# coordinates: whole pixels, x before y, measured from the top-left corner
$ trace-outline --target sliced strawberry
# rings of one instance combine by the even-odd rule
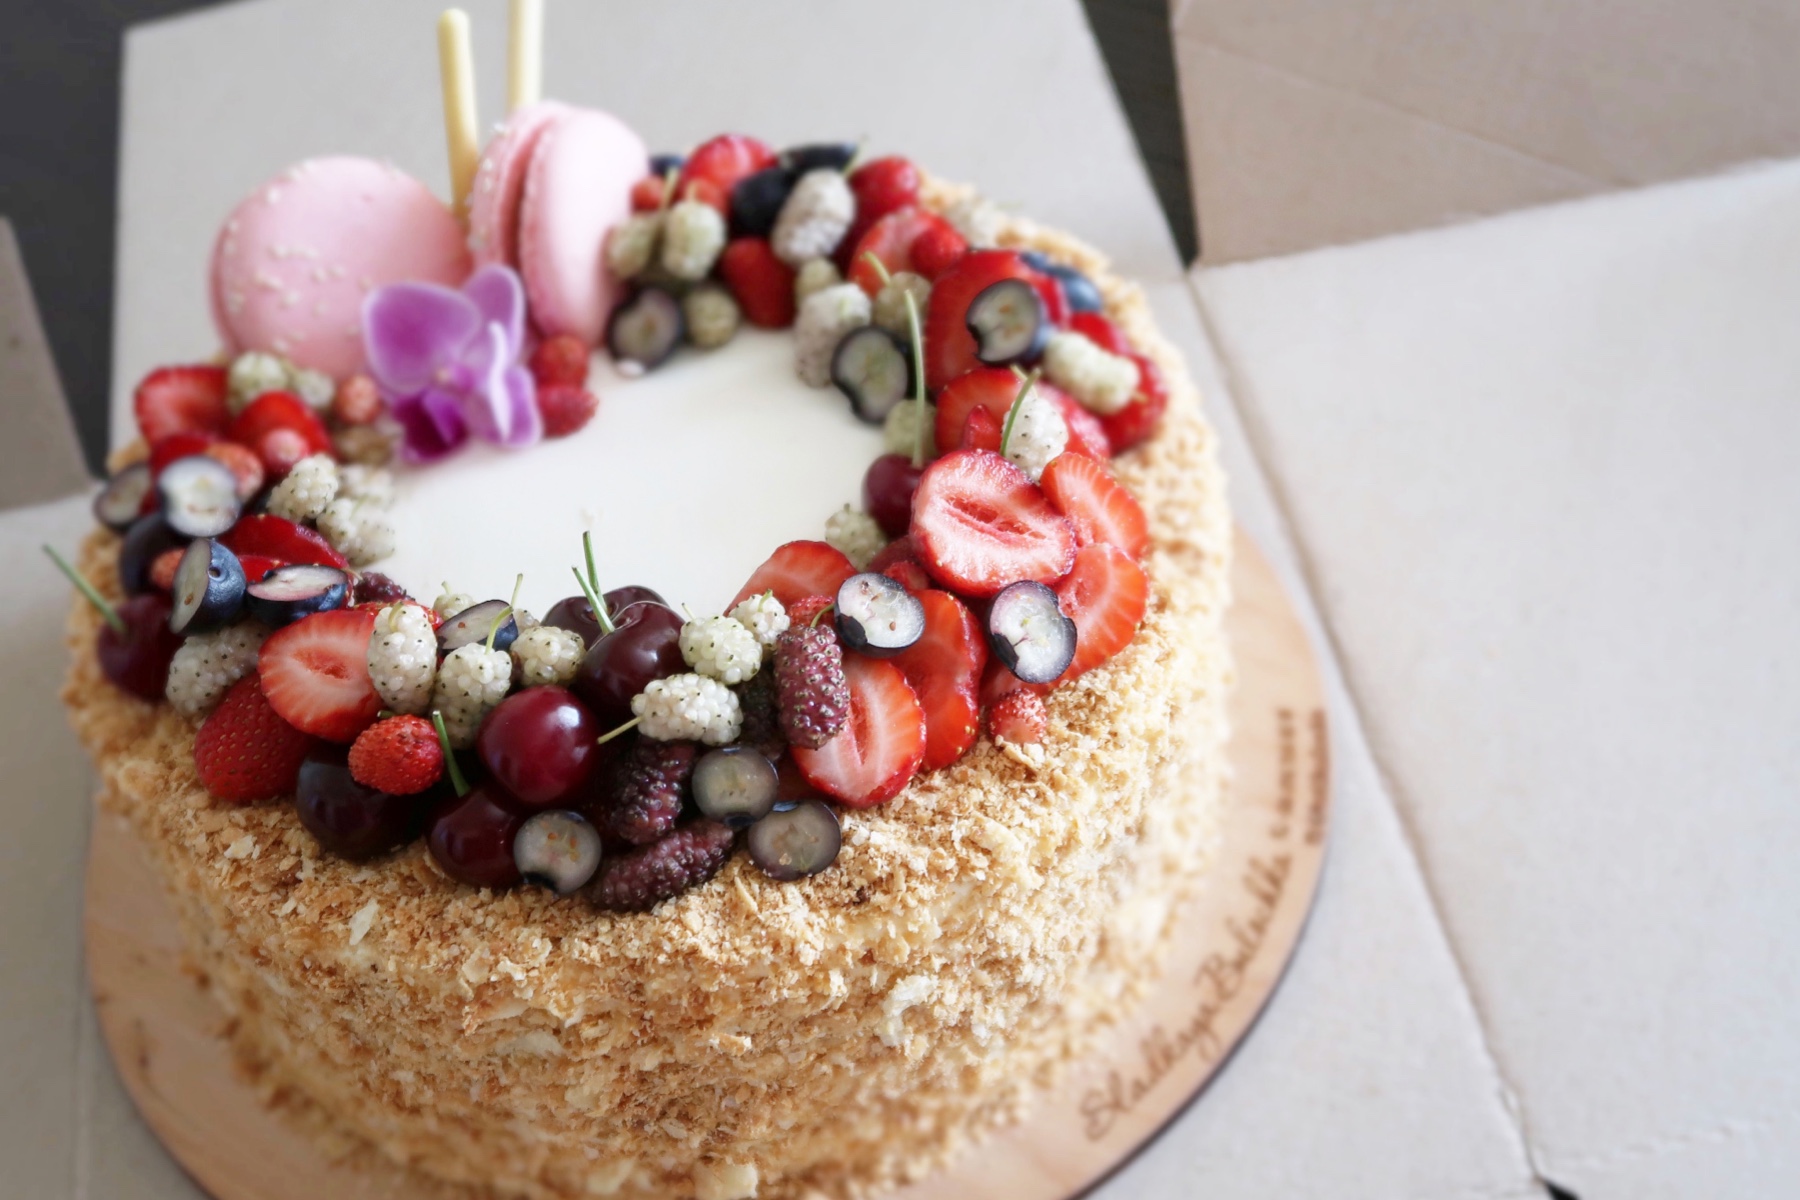
[[[1146,613],[1149,591],[1148,579],[1141,567],[1117,547],[1098,542],[1081,548],[1067,577],[1055,586],[1061,609],[1078,626],[1075,656],[1058,683],[1069,681],[1111,659],[1131,642]]]
[[[955,228],[947,223],[923,230],[911,245],[912,269],[928,280],[935,280],[959,261],[970,250],[967,241]]]
[[[238,556],[247,583],[260,582],[270,571],[287,564],[280,559],[258,554],[244,554]]]
[[[909,533],[892,541],[871,559],[865,570],[885,574],[899,582],[910,592],[916,593],[934,586],[918,557],[917,547]]]
[[[841,552],[823,541],[798,540],[781,545],[755,572],[726,608],[726,612],[748,597],[770,591],[786,606],[810,595],[835,596],[842,583],[857,571]]]
[[[957,448],[972,450],[985,450],[998,453],[1001,448],[1003,429],[1002,423],[986,407],[976,407],[969,411],[964,422],[962,433],[956,444]]]
[[[719,206],[730,194],[735,184],[746,176],[776,163],[777,155],[766,143],[747,135],[725,134],[712,138],[695,149],[686,160],[677,185],[677,196],[688,197],[689,186],[698,182],[709,185],[693,198]]]
[[[777,803],[814,798],[825,799],[823,795],[800,771],[791,754],[782,754],[777,763]]]
[[[1086,311],[1072,315],[1068,325],[1073,331],[1081,333],[1103,349],[1115,354],[1131,356],[1137,352],[1116,324],[1100,312]]]
[[[983,409],[993,418],[996,434],[993,446],[984,448],[998,449],[998,432],[1020,389],[1020,381],[1009,369],[1001,367],[978,367],[954,379],[938,393],[935,433],[939,447],[953,447],[961,445],[970,414],[976,409]]]
[[[267,556],[284,564],[315,564],[347,569],[349,563],[321,534],[286,519],[268,514],[256,514],[242,518],[219,540],[242,559],[247,555]]]
[[[958,450],[938,460],[925,470],[915,497],[913,531],[927,572],[942,586],[967,596],[992,596],[1010,583],[1025,580],[1052,582],[1067,573],[1075,557],[1073,526],[1052,508],[1042,492],[1017,467],[993,452]]]
[[[268,702],[286,722],[309,735],[348,744],[375,720],[383,705],[370,677],[367,661],[369,640],[379,614],[371,610],[351,608],[311,614],[272,633],[262,646],[257,667]]]
[[[856,208],[859,217],[866,214],[873,220],[905,207],[916,205],[922,180],[918,168],[907,158],[896,156],[888,156],[866,161],[849,174],[848,183],[857,202]]]
[[[237,681],[197,731],[194,742],[194,763],[200,782],[218,799],[240,804],[279,797],[293,791],[301,766],[315,739],[283,720],[266,697],[256,674]]]
[[[1165,380],[1158,366],[1146,356],[1134,354],[1133,358],[1139,369],[1139,384],[1136,398],[1122,410],[1099,419],[1117,454],[1146,441],[1155,431],[1168,405],[1169,396]]]
[[[300,397],[290,392],[278,391],[265,393],[253,401],[232,421],[228,431],[228,439],[261,453],[263,440],[277,431],[289,431],[299,435],[306,445],[307,453],[330,453],[333,448],[330,436],[321,420]]]
[[[976,250],[963,255],[934,281],[928,304],[923,336],[928,384],[934,391],[982,365],[976,358],[976,343],[966,324],[969,305],[984,289],[1005,279],[1021,279],[1034,283],[1036,275],[1015,252],[1000,250]]]
[[[203,453],[219,440],[213,434],[194,431],[182,431],[165,436],[151,443],[149,459],[152,476],[159,476],[166,467],[179,459]]]
[[[1058,328],[1067,328],[1073,312],[1061,283],[1056,277],[1046,273],[1033,271],[1030,278],[1043,301],[1046,321]]]
[[[238,499],[248,501],[262,489],[266,476],[266,471],[259,456],[250,450],[235,443],[220,441],[207,447],[203,454],[223,464],[233,473]]]
[[[702,203],[714,208],[722,215],[729,217],[729,191],[722,189],[710,180],[702,178],[684,183],[680,188],[677,199]]]
[[[1053,396],[1062,411],[1069,434],[1066,451],[1105,462],[1113,456],[1113,443],[1101,418],[1083,407],[1068,394],[1056,389]]]
[[[955,233],[954,229],[939,215],[918,207],[906,207],[890,213],[876,221],[857,243],[846,269],[847,279],[858,284],[873,298],[882,288],[882,275],[869,260],[867,255],[872,254],[881,261],[889,273],[914,270],[912,251],[915,241],[928,231],[942,229]]]
[[[987,642],[978,621],[966,606],[946,592],[930,589],[915,592],[925,611],[925,631],[917,642],[889,660],[901,669],[917,698],[924,716],[926,733],[923,766],[929,770],[946,766],[960,759],[978,737],[980,713],[980,685],[988,656]]]
[[[1047,465],[1039,483],[1053,507],[1071,520],[1078,545],[1104,543],[1116,546],[1133,559],[1140,559],[1150,543],[1144,511],[1128,490],[1116,480],[1102,462],[1078,454],[1064,453]]]
[[[188,432],[214,434],[223,433],[229,420],[227,371],[221,367],[205,365],[163,367],[153,371],[140,382],[134,394],[134,410],[140,433],[151,445],[173,434]]]
[[[764,238],[742,237],[730,241],[721,256],[718,266],[719,274],[738,302],[747,321],[762,328],[783,328],[793,323],[796,313],[794,286],[796,271],[776,256],[769,242]]]
[[[993,707],[1015,692],[1028,691],[1041,695],[1046,694],[1051,690],[1051,685],[1033,685],[1021,680],[996,658],[990,657],[982,679],[979,696],[980,702],[985,707]]]
[[[925,716],[904,674],[893,662],[848,655],[843,665],[850,694],[850,710],[845,729],[817,749],[791,747],[790,754],[804,778],[826,795],[846,806],[865,809],[897,796],[921,766],[926,743]]]

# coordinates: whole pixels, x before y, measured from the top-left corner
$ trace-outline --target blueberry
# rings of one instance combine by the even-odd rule
[[[1078,312],[1099,312],[1103,310],[1104,304],[1099,288],[1084,274],[1075,268],[1059,264],[1052,264],[1046,272],[1059,282],[1071,310]]]
[[[897,581],[884,574],[862,573],[852,576],[840,586],[835,599],[835,625],[840,640],[846,649],[871,657],[889,657],[906,649],[918,641],[925,629],[925,616],[922,603]]]
[[[514,862],[525,881],[544,887],[562,896],[570,895],[588,883],[599,869],[602,853],[601,838],[594,826],[579,813],[565,810],[550,810],[536,813],[520,826],[513,841]]]
[[[118,574],[122,588],[130,596],[148,591],[150,568],[154,560],[165,551],[182,547],[189,540],[172,529],[161,513],[153,513],[137,520],[126,532],[119,551]]]
[[[679,171],[685,166],[685,159],[683,155],[668,153],[660,153],[649,156],[648,165],[648,174],[661,178],[666,177],[670,171]]]
[[[842,142],[838,143],[814,143],[791,147],[782,151],[778,160],[780,165],[792,171],[796,177],[811,170],[822,168],[842,170],[854,159],[858,149],[857,143]]]
[[[780,211],[798,179],[797,173],[778,165],[762,169],[740,179],[733,187],[730,200],[731,225],[733,236],[767,237],[772,231]]]
[[[232,471],[220,461],[203,455],[192,455],[175,461],[164,468],[157,482],[162,511],[171,528],[177,533],[194,538],[210,538],[223,534],[235,524],[243,508],[237,494],[237,481]]]
[[[871,325],[859,328],[844,336],[834,352],[831,364],[831,380],[848,398],[857,417],[870,424],[882,426],[889,412],[908,397],[913,387],[911,362],[906,346],[888,330]]]
[[[518,637],[519,631],[508,602],[501,600],[488,600],[476,604],[446,619],[438,630],[439,655],[446,655],[462,646],[478,642],[485,644],[493,634],[492,646],[496,649],[508,649]]]
[[[685,331],[685,323],[679,300],[669,292],[657,287],[647,287],[640,290],[613,313],[607,328],[607,348],[617,363],[647,371],[667,360],[681,342]]]
[[[170,630],[180,634],[192,634],[219,627],[234,620],[244,606],[247,585],[244,571],[236,555],[226,547],[211,539],[202,538],[191,542],[182,555],[174,576]]]
[[[95,499],[93,509],[96,519],[111,530],[123,532],[139,519],[144,499],[152,491],[153,479],[148,463],[136,463],[121,470],[110,478]]]
[[[1055,591],[1036,581],[1020,581],[1005,588],[993,598],[988,614],[987,633],[990,646],[1002,664],[1024,682],[1036,684],[1053,682],[1067,670],[1076,649],[1077,627],[1062,611]]]
[[[777,768],[762,754],[751,747],[733,746],[710,751],[701,757],[694,768],[691,783],[693,797],[702,814],[735,830],[748,827],[770,813],[774,807],[779,786]]]
[[[970,304],[966,316],[967,327],[977,343],[976,356],[985,365],[1003,365],[1031,360],[1040,355],[1051,331],[1041,295],[1029,281],[1006,278],[983,289]]]
[[[842,834],[838,817],[829,806],[816,799],[806,799],[789,808],[771,813],[751,827],[746,839],[750,857],[766,874],[779,881],[792,881],[821,872],[834,862],[841,848]]]
[[[278,627],[315,613],[343,607],[349,600],[350,578],[343,570],[323,565],[298,564],[277,567],[246,587],[246,607],[251,616],[271,627]]]

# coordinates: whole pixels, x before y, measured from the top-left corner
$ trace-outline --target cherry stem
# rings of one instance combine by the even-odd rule
[[[115,633],[123,636],[129,633],[127,625],[114,606],[110,603],[77,571],[48,544],[43,544],[42,550],[85,598],[89,601]]]
[[[884,286],[891,282],[892,276],[887,266],[873,250],[863,252],[863,257],[872,267],[876,271],[881,282]]]
[[[671,167],[663,176],[664,185],[658,204],[657,215],[662,216],[671,205],[680,173],[678,168]]]
[[[1036,369],[1028,375],[1015,366],[1014,372],[1021,382],[1019,390],[1012,404],[1008,410],[1000,444],[1000,455],[1005,458],[1016,421],[1024,400],[1033,387],[1038,377]]]
[[[922,469],[924,465],[928,406],[921,332],[916,297],[909,287],[904,298],[906,306],[916,391],[916,428],[912,464],[915,469]]]
[[[589,601],[597,623],[603,634],[610,635],[616,629],[601,595],[590,531],[583,531],[583,545],[588,575],[583,590]]]
[[[638,726],[641,722],[641,717],[635,717],[612,730],[597,737],[597,744],[604,744],[620,736]]]
[[[465,797],[469,790],[469,785],[461,770],[451,746],[446,726],[440,710],[432,710],[432,722],[436,732],[448,776],[457,797]]]

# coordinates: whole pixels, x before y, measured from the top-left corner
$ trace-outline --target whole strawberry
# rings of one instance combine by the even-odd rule
[[[543,424],[543,433],[546,438],[557,438],[571,435],[584,427],[598,411],[599,401],[595,394],[578,385],[553,384],[540,386],[536,396]]]
[[[695,743],[684,741],[662,741],[639,737],[627,753],[610,765],[603,796],[594,813],[596,824],[605,835],[639,846],[658,841],[676,825],[684,804],[697,755]]]
[[[794,625],[778,637],[775,652],[775,674],[781,727],[790,745],[812,749],[819,748],[843,730],[848,717],[850,696],[844,673],[842,650],[833,627],[825,625]]]
[[[733,831],[719,823],[701,818],[675,830],[658,841],[605,861],[590,894],[600,907],[616,911],[647,911],[661,901],[707,881],[727,862],[733,845]]]
[[[251,674],[235,684],[196,732],[194,754],[196,772],[201,782],[214,797],[236,804],[278,797],[292,792],[302,763],[314,740],[287,723],[270,706],[257,675]]]
[[[349,751],[348,764],[353,779],[364,786],[391,795],[413,795],[424,791],[439,781],[444,771],[443,752],[432,723],[418,716],[402,715],[377,722],[359,735]]]
[[[1041,696],[1031,690],[1020,690],[1008,694],[997,702],[989,713],[990,730],[996,738],[1019,744],[1034,744],[1042,742],[1047,730],[1048,715],[1045,703]]]

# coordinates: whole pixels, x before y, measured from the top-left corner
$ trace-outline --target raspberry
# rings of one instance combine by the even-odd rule
[[[921,321],[927,309],[931,287],[930,281],[922,275],[909,271],[894,272],[882,286],[873,303],[872,315],[874,324],[888,330],[903,339],[910,339],[910,327],[906,298],[909,293],[913,296]]]
[[[740,683],[757,673],[762,661],[762,644],[750,629],[731,617],[716,616],[686,622],[679,633],[679,645],[685,661],[698,673],[728,684]]]
[[[844,554],[858,570],[862,570],[867,564],[886,544],[887,540],[876,521],[867,513],[847,505],[828,519],[825,528],[825,541]]]
[[[585,426],[597,412],[600,402],[595,394],[577,385],[556,384],[539,387],[536,397],[543,423],[543,430],[545,438],[556,438],[571,435]]]
[[[690,282],[705,278],[719,258],[727,241],[726,221],[720,210],[706,203],[691,198],[670,206],[664,218],[660,262],[664,270],[677,279]]]
[[[256,670],[258,652],[269,631],[255,622],[244,622],[211,633],[189,637],[177,649],[171,661],[165,695],[176,710],[191,718],[196,718],[212,710],[231,687]]]
[[[1058,404],[1040,394],[1036,387],[1027,387],[1008,416],[1010,431],[1006,435],[1003,447],[1004,455],[1017,466],[1035,483],[1040,481],[1049,462],[1063,453],[1069,443],[1069,429]]]
[[[663,226],[663,214],[658,212],[633,215],[616,226],[608,238],[605,247],[606,266],[619,278],[629,280],[643,273],[655,258]]]
[[[740,736],[740,743],[756,748],[772,758],[785,744],[780,722],[774,671],[760,671],[737,689],[743,720]]]
[[[582,340],[572,335],[564,334],[547,338],[536,347],[530,358],[530,371],[540,388],[559,385],[578,387],[585,385],[589,366],[588,348]]]
[[[750,630],[764,648],[772,647],[778,635],[790,625],[789,615],[779,599],[771,591],[748,597],[733,608],[730,614],[731,618]]]
[[[367,571],[358,574],[352,583],[351,604],[356,605],[375,603],[384,607],[398,603],[416,603],[400,584],[388,576],[379,572]]]
[[[815,626],[795,625],[778,637],[775,653],[775,672],[779,713],[783,731],[789,744],[816,750],[841,732],[847,722],[850,696],[844,673],[842,651],[834,630],[826,624]]]
[[[1116,413],[1130,404],[1137,389],[1139,378],[1138,366],[1131,359],[1106,351],[1085,335],[1073,332],[1058,332],[1051,337],[1044,350],[1043,368],[1050,381],[1070,394],[1085,408],[1104,416]]]
[[[240,355],[232,361],[227,374],[229,410],[235,415],[265,392],[285,390],[290,386],[292,372],[288,363],[278,356],[262,352],[251,351]]]
[[[780,210],[770,240],[777,256],[796,268],[808,260],[829,256],[838,247],[856,214],[856,199],[844,174],[835,168],[823,167],[808,172],[799,179]]]
[[[741,727],[741,711],[736,694],[717,681],[698,674],[682,674],[651,682],[631,703],[632,712],[640,721],[639,730],[645,737],[664,741],[697,740],[712,745],[725,745],[735,740]]]
[[[833,261],[827,258],[811,259],[800,266],[794,275],[793,290],[796,305],[803,304],[807,298],[816,293],[844,282],[843,276]]]
[[[340,486],[337,466],[329,455],[315,454],[298,461],[269,495],[266,512],[299,523],[317,520],[336,497]]]
[[[261,460],[247,448],[228,442],[218,442],[207,447],[202,453],[226,466],[234,476],[236,493],[241,500],[248,500],[261,490],[265,479],[265,473]]]
[[[430,709],[437,672],[437,642],[433,625],[425,610],[415,603],[395,603],[378,614],[368,643],[367,664],[371,679],[384,707],[402,714],[422,715]]]
[[[657,841],[672,829],[680,817],[698,753],[694,742],[638,738],[627,753],[609,766],[601,801],[594,812],[596,823],[604,834],[640,846]]]
[[[580,634],[561,628],[541,625],[520,634],[509,650],[519,664],[524,686],[555,684],[567,686],[574,678],[587,648]]]
[[[910,459],[915,452],[918,435],[918,424],[921,419],[920,406],[916,401],[910,400],[896,405],[889,413],[884,423],[883,434],[885,452],[902,455]],[[924,437],[924,452],[927,460],[936,456],[937,448],[935,434],[938,407],[929,403],[923,405]]]
[[[381,415],[384,405],[377,385],[368,375],[357,374],[349,377],[339,386],[333,399],[331,411],[334,418],[342,424],[352,426],[368,425]]]
[[[451,745],[459,750],[473,746],[483,717],[506,697],[512,679],[512,659],[506,650],[489,650],[483,642],[474,642],[452,651],[440,665],[432,692],[431,707],[442,714]]]
[[[870,323],[871,300],[859,285],[846,283],[826,288],[807,297],[800,307],[795,327],[796,370],[802,380],[812,387],[825,387],[830,381],[831,360],[838,344],[846,334]]]
[[[696,820],[650,845],[606,861],[593,888],[593,897],[602,908],[618,911],[647,911],[662,901],[709,880],[722,868],[731,853],[734,837],[730,828],[709,820]]]
[[[836,602],[833,597],[815,595],[801,598],[788,608],[790,628],[798,628],[815,624],[819,614],[832,608]]]
[[[1034,691],[1021,689],[1008,694],[996,703],[989,713],[989,727],[994,737],[1018,744],[1033,744],[1041,742],[1047,730],[1047,711],[1043,698]]]
[[[727,343],[735,336],[741,321],[740,307],[729,291],[717,284],[707,283],[697,287],[682,298],[681,302],[688,338],[696,346],[703,349],[717,348]]]
[[[419,716],[403,715],[377,722],[358,735],[349,752],[348,764],[353,779],[364,786],[391,795],[411,795],[423,792],[439,781],[444,771],[443,754],[433,724]]]

